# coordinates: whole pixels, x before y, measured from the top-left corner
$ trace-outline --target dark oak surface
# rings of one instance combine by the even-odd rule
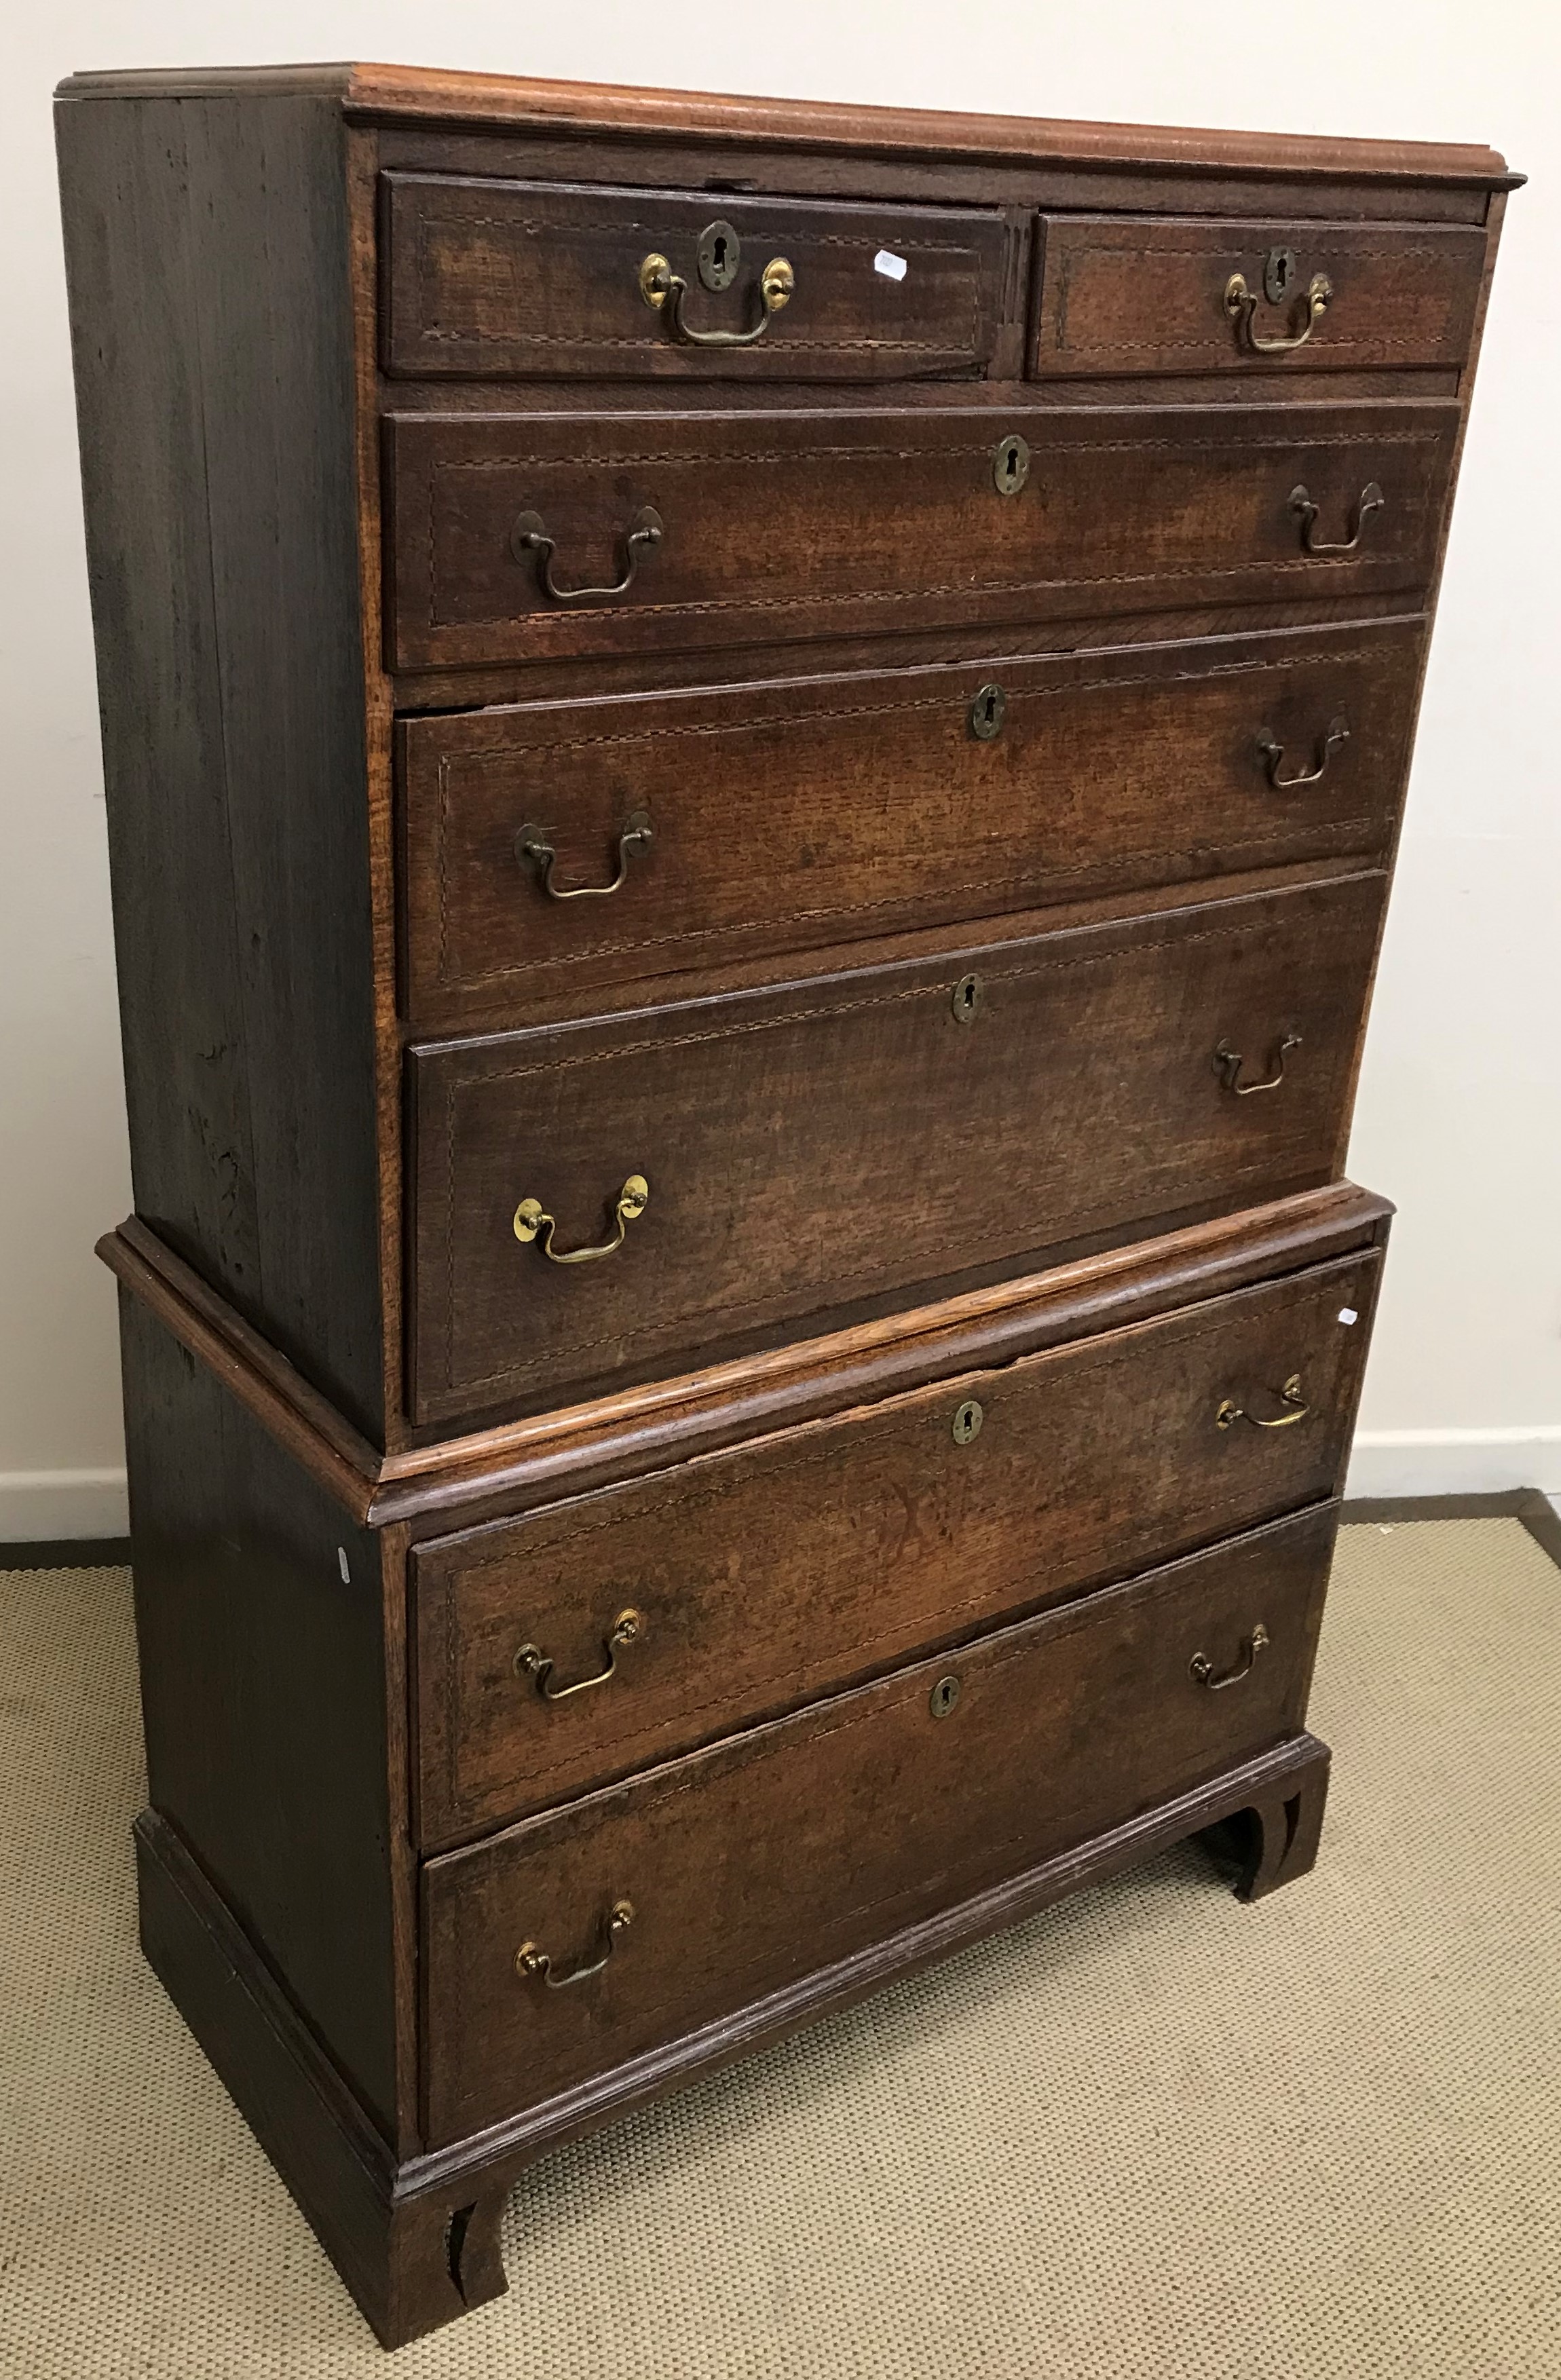
[[[424,1872],[425,2133],[434,2146],[498,2120],[881,1935],[909,1925],[1299,1730],[1305,1706],[1337,1513],[1331,1504],[1043,1614],[429,1863]],[[516,1952],[534,1941],[565,1971],[598,1954],[608,1912],[627,1897],[634,1916],[599,1975],[560,1990],[516,1971]],[[1213,1693],[1189,1671],[1195,1656],[1234,1669],[1260,1622],[1272,1641],[1234,1689]],[[944,1675],[958,1679],[959,1697],[946,1718],[934,1717],[929,1697]]]
[[[1022,309],[1023,291],[1008,258],[1018,237],[994,212],[846,207],[794,200],[782,206],[739,195],[602,189],[470,176],[391,175],[384,177],[384,368],[395,376],[638,378],[867,381],[978,376],[992,364],[1010,286]],[[782,257],[796,273],[796,288],[755,346],[720,349],[677,343],[640,293],[641,261],[659,252],[687,285],[686,317],[694,331],[747,331],[758,315],[755,291],[767,262]],[[702,231],[725,224],[739,243],[730,285],[713,292],[701,285],[697,249]],[[908,268],[898,279],[874,267],[884,249]]]
[[[367,1430],[384,1430],[374,1099],[372,958],[368,929],[364,700],[358,602],[350,343],[343,258],[348,229],[334,113],[324,102],[292,99],[256,114],[239,100],[59,110],[57,126],[110,839],[132,1169],[138,1211]]]
[[[694,969],[716,960],[792,949],[1277,864],[1376,854],[1387,844],[1406,769],[1425,630],[1413,619],[1064,656],[998,655],[970,663],[488,710],[405,720],[396,732],[406,859],[406,1011],[434,1024],[502,998],[520,1008],[554,983],[576,989]],[[612,898],[557,901],[516,846],[524,826],[551,836],[560,886],[611,883],[626,822],[643,814],[652,833]],[[973,733],[972,711],[991,686],[1003,699],[995,735]]]
[[[1484,231],[1470,227],[1335,224],[1310,224],[1300,240],[1289,219],[1215,221],[1073,214],[1042,219],[1032,366],[1035,376],[1212,371],[1266,381],[1282,372],[1463,365],[1468,352],[1485,253]],[[1251,323],[1259,340],[1292,339],[1306,323],[1305,293],[1318,272],[1330,283],[1326,312],[1313,326],[1303,348],[1286,353],[1255,351],[1224,305],[1227,282],[1238,271],[1259,301]],[[1264,260],[1275,249],[1292,249],[1294,285],[1275,303],[1264,292]]]
[[[391,529],[387,662],[396,669],[789,640],[941,625],[996,625],[1186,605],[1406,594],[1427,584],[1434,559],[1458,409],[1426,400],[1360,407],[1048,409],[1025,394],[1010,401],[834,413],[801,403],[773,413],[390,414],[385,422]],[[649,506],[665,526],[622,597],[561,606],[544,593],[533,553],[511,551],[514,523],[534,514],[557,543],[555,578],[565,589],[613,585],[625,570],[626,537]],[[1369,485],[1384,498],[1350,552],[1309,555],[1289,498],[1303,484],[1321,509],[1318,540],[1348,540]],[[997,492],[994,456],[1007,435],[1029,442],[1029,480],[1015,495]]]
[[[59,112],[139,1212],[104,1247],[126,1288],[131,1478],[152,1807],[139,1828],[145,1945],[387,2344],[496,2294],[504,2191],[538,2150],[1192,1828],[1227,1821],[1250,1896],[1306,1872],[1317,1850],[1328,1755],[1300,1730],[1330,1537],[1388,1210],[1337,1180],[1506,170],[1490,150],[1003,122],[341,67],[72,79]],[[787,253],[795,291],[751,347],[680,347],[638,289],[652,245],[684,275],[717,216],[742,244],[730,288],[689,287],[691,325],[750,320],[756,269]],[[1225,300],[1279,246],[1332,289],[1304,351],[1252,355]],[[517,1197],[544,1197],[566,1247],[591,1236],[628,1170],[651,1174],[651,1204],[611,1262],[562,1273],[509,1230]],[[550,904],[515,834],[541,824],[567,887],[610,861],[632,795],[654,828],[611,903]],[[636,506],[664,521],[622,596],[548,596],[515,515],[541,511],[564,589],[613,575]],[[534,1683],[589,1676],[628,1579],[646,1623],[609,1683],[552,1706]],[[595,1956],[616,1895],[640,1896],[602,1975],[554,1994],[513,1955]],[[993,449],[1011,432],[1031,442],[1025,487],[999,493]],[[999,735],[972,735],[970,702],[994,682],[1008,704]],[[955,1670],[962,1694],[935,1719],[928,1682]]]
[[[1373,1251],[907,1395],[527,1516],[413,1548],[420,1840],[432,1849],[665,1757],[1027,1609],[1036,1609],[1331,1494],[1348,1454],[1382,1258]],[[626,1607],[639,1621],[607,1682],[549,1703],[515,1657],[531,1643],[551,1661],[554,1691],[603,1671],[604,1643]],[[1227,1400],[1268,1422],[1287,1415],[1282,1386],[1299,1373],[1307,1411],[1293,1425],[1273,1429],[1217,1417]],[[953,1417],[972,1398],[982,1409],[979,1434],[959,1443]]]
[[[720,1354],[744,1336],[826,1329],[875,1293],[907,1304],[989,1267],[989,1278],[1085,1234],[1139,1232],[1192,1206],[1239,1207],[1320,1184],[1335,1172],[1358,1016],[1384,894],[1383,878],[1367,872],[1325,887],[1201,905],[1125,926],[1091,929],[714,1003],[665,1006],[645,1015],[414,1050],[418,1161],[412,1306],[414,1414],[426,1422],[526,1400],[555,1404],[611,1379]],[[584,1266],[556,1266],[511,1229],[518,1201],[540,1198],[567,1249],[600,1242],[620,1185],[633,1173],[648,1178],[651,1202],[615,1256]],[[1236,1097],[1214,1062],[1222,1044],[1244,1055],[1243,1082],[1269,1077],[1287,1036],[1301,1037],[1274,1090]],[[972,973],[980,990],[971,1022],[955,1014],[956,985]]]

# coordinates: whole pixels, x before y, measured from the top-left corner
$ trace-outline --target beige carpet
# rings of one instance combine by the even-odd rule
[[[3,1574],[4,2046],[0,2058],[0,2372],[45,2380],[330,2380],[378,2372],[546,2380],[1205,2380],[1556,2379],[1561,2371],[1561,1951],[1555,1838],[1561,1826],[1561,1575],[1512,1520],[1353,1528],[1343,1536],[1313,1713],[1337,1760],[1319,1871],[1254,1909],[1233,1900],[1187,1846],[540,2166],[510,2206],[508,2299],[386,2362],[135,1949],[128,1824],[140,1795],[127,1580],[118,1571]]]

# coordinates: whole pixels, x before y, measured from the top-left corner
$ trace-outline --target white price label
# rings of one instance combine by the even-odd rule
[[[901,281],[908,272],[908,261],[885,249],[880,249],[875,256],[872,266],[878,273],[896,281]]]

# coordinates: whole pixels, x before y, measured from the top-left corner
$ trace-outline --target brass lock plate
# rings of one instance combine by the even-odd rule
[[[971,1443],[980,1433],[983,1421],[983,1410],[980,1402],[972,1398],[962,1402],[956,1409],[952,1422],[952,1435],[956,1443],[962,1446]]]
[[[697,269],[701,283],[709,291],[718,293],[726,290],[737,277],[740,258],[740,241],[733,226],[727,222],[718,219],[707,226],[700,236],[697,250]]]
[[[1006,707],[1006,695],[1000,686],[989,683],[980,687],[972,701],[970,713],[970,731],[978,740],[994,740],[1000,733],[1004,723]]]
[[[974,1021],[982,1001],[982,988],[980,978],[973,973],[962,976],[955,986],[951,998],[951,1008],[955,1020],[969,1025]]]
[[[933,1718],[943,1718],[951,1714],[958,1701],[961,1691],[960,1680],[956,1676],[948,1675],[937,1681],[929,1696],[929,1706]]]
[[[1263,264],[1263,294],[1271,305],[1280,306],[1291,294],[1298,270],[1298,261],[1294,249],[1278,246],[1268,252]]]
[[[1031,451],[1026,439],[1016,433],[1010,433],[1000,440],[994,452],[993,469],[994,481],[998,492],[1005,496],[1017,495],[1025,486],[1030,473]]]

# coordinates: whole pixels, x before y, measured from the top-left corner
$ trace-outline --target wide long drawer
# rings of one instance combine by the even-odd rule
[[[1098,1243],[1317,1185],[1335,1174],[1385,880],[1374,870],[1316,886],[1215,902],[744,995],[417,1049],[411,1053],[415,1200],[411,1352],[416,1420],[543,1402],[873,1310],[873,1303],[1003,1277],[1084,1239]]]
[[[987,1370],[975,1370],[861,1410],[413,1548],[420,1842],[433,1850],[699,1745],[956,1639],[1335,1493],[1353,1426],[1382,1257],[1374,1248]]]
[[[1301,602],[1422,589],[1431,577],[1459,414],[1453,403],[1422,400],[1363,405],[1096,409],[1025,404],[852,410],[402,414],[386,418],[390,505],[388,661],[396,670],[762,643],[951,625],[970,626],[1250,602]]]
[[[1073,1602],[429,1863],[423,1872],[425,2119],[433,2147],[519,2111],[971,1896],[1297,1733],[1303,1718],[1337,1514],[1331,1504]]]
[[[405,845],[406,1006],[427,1021],[562,985],[580,989],[753,955],[967,920],[1067,899],[1290,862],[1380,853],[1389,841],[1404,779],[1425,633],[1420,617],[1333,628],[691,690],[515,705],[402,721],[396,734]]]

